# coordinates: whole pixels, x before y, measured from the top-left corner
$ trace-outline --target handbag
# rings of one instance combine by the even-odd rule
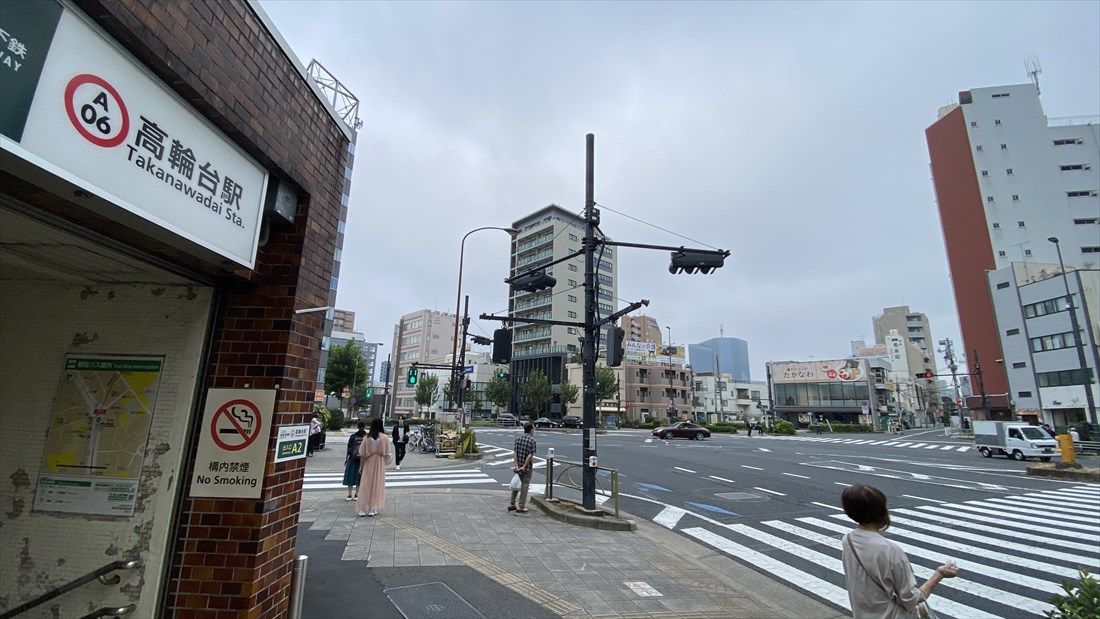
[[[865,573],[871,581],[875,583],[896,605],[901,606],[897,599],[897,594],[889,590],[870,573],[864,565],[855,550],[848,537],[845,537],[845,543],[860,567]],[[916,608],[919,619],[938,619],[937,616],[925,600],[919,603]]]
[[[514,491],[519,491],[522,487],[522,482],[520,477],[518,473],[513,475],[513,477],[509,485],[510,489]]]

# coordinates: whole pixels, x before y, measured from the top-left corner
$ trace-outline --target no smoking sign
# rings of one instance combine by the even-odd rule
[[[261,389],[209,389],[207,396],[193,471],[191,475],[190,496],[199,497],[260,498],[270,451],[270,442],[276,391]]]
[[[79,134],[93,144],[106,148],[118,146],[126,139],[130,123],[129,114],[124,101],[115,87],[106,80],[93,74],[81,74],[74,77],[68,82],[64,94],[64,104],[66,113],[70,121]]]
[[[259,436],[263,418],[256,404],[246,399],[236,399],[222,405],[216,412],[211,422],[210,429],[211,437],[215,444],[228,451],[239,451],[249,446]]]

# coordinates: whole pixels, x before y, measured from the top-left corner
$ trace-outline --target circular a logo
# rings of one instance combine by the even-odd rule
[[[122,143],[127,136],[130,122],[127,108],[117,90],[103,78],[90,74],[81,74],[72,78],[67,84],[64,95],[64,105],[68,118],[78,133],[93,144],[106,148],[112,148]]]

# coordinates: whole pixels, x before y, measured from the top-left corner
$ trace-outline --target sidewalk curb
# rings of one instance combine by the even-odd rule
[[[1058,469],[1055,464],[1032,464],[1027,466],[1026,473],[1027,476],[1049,478],[1062,480],[1077,481],[1089,483],[1100,483],[1100,469],[1083,467],[1080,469]]]
[[[634,521],[609,514],[605,517],[573,513],[561,508],[556,504],[565,501],[561,499],[547,499],[542,496],[532,496],[529,501],[535,504],[544,514],[556,520],[569,524],[595,529],[617,531],[636,531],[637,527]]]

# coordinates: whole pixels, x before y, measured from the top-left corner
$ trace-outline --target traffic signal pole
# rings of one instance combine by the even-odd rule
[[[584,509],[595,510],[596,470],[594,466],[596,458],[596,407],[595,374],[597,348],[599,340],[599,326],[596,320],[595,261],[595,251],[597,244],[594,221],[595,215],[594,186],[594,134],[588,133],[586,138],[585,207],[585,235],[582,242],[585,266],[584,282],[585,292],[584,319],[584,341],[582,345],[583,377],[582,420],[583,431],[582,461],[583,465],[582,488],[582,501]]]
[[[469,297],[467,294],[465,297],[462,321],[462,332],[461,351],[458,359],[454,360],[457,372],[452,373],[452,392],[457,391],[457,400],[456,409],[462,409],[463,404],[463,391],[462,387],[465,377],[465,357],[468,332],[468,328],[470,321],[468,313]]]

